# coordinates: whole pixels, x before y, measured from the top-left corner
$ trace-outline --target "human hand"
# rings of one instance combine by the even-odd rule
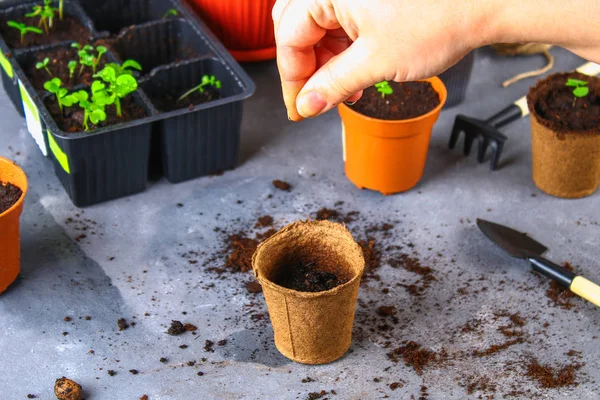
[[[476,34],[479,26],[485,23],[485,13],[476,9],[474,0],[418,0],[278,0],[273,9],[273,15],[277,45],[277,60],[282,83],[283,96],[290,120],[296,121],[324,113],[343,101],[355,101],[359,99],[363,89],[383,80],[391,80],[399,82],[427,78],[441,73],[483,42],[482,34]]]

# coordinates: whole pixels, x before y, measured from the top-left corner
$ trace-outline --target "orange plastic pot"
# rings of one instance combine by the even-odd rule
[[[0,157],[0,182],[5,183],[10,183],[20,188],[23,193],[18,201],[9,209],[0,215],[0,293],[4,292],[9,285],[15,280],[20,270],[20,216],[22,212],[23,203],[28,187],[28,183],[25,173],[14,163],[6,158]]]
[[[346,175],[351,182],[361,189],[365,188],[378,191],[385,195],[406,191],[414,187],[420,180],[424,171],[432,129],[447,98],[446,88],[441,80],[437,76],[427,80],[439,95],[440,104],[428,113],[412,119],[402,120],[384,120],[372,118],[361,114],[344,104],[339,104],[338,109],[342,122],[345,169]]]
[[[237,61],[244,62],[261,61],[275,58],[276,54],[274,27],[271,12],[276,0],[187,0],[200,16],[209,26]]]

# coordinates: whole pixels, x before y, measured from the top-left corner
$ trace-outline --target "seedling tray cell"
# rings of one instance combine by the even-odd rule
[[[106,42],[122,60],[133,59],[137,61],[142,65],[144,74],[159,66],[200,57],[212,53],[209,45],[198,33],[190,22],[182,19],[171,19],[129,28],[123,31],[116,39]]]
[[[170,182],[179,182],[201,176],[213,174],[234,168],[237,164],[239,151],[239,135],[242,116],[242,102],[238,100],[244,97],[246,92],[244,85],[227,65],[215,58],[207,58],[198,60],[180,63],[155,70],[148,78],[142,81],[142,86],[159,112],[165,117],[158,125],[157,132],[160,136],[162,164],[165,175]],[[221,81],[220,98],[199,104],[192,104],[185,99],[179,102],[177,97],[199,83],[204,75],[213,75]],[[165,95],[172,96],[173,102],[182,104],[179,109],[168,111],[161,109]]]

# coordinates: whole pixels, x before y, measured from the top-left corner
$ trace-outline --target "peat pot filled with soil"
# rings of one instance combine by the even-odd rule
[[[28,182],[25,174],[16,164],[7,159],[0,157],[0,294],[16,279],[20,269],[20,216],[22,212],[24,199],[28,186]]]
[[[590,195],[596,191],[600,182],[600,79],[575,72],[554,74],[540,81],[531,88],[527,97],[531,118],[532,144],[532,169],[533,179],[538,188],[551,195],[564,198],[578,198]]]
[[[307,221],[294,223],[284,228],[261,244],[253,256],[253,268],[255,275],[262,286],[274,332],[275,345],[282,354],[291,360],[307,364],[322,364],[332,362],[345,354],[351,343],[353,321],[360,281],[364,268],[364,259],[361,249],[344,226],[328,221]]]
[[[339,104],[338,110],[342,120],[345,170],[348,179],[358,187],[379,191],[385,195],[406,191],[414,187],[423,176],[432,129],[447,98],[447,91],[442,81],[437,76],[423,81],[399,83],[393,82],[382,82],[365,90],[361,99],[353,105]]]

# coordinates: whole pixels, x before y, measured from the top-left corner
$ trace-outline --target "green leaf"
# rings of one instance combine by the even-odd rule
[[[87,92],[83,90],[80,90],[80,91],[73,93],[72,96],[79,102],[84,102],[88,100],[89,96]]]
[[[98,54],[98,56],[100,56],[107,52],[107,48],[104,46],[99,46],[95,48]]]
[[[587,96],[589,92],[589,88],[587,87],[578,87],[573,90],[573,93],[576,97],[581,98]]]
[[[70,107],[78,102],[72,95],[66,95],[68,96],[63,96],[61,99],[61,101],[64,106]]]
[[[73,60],[68,63],[68,69],[71,71],[75,70],[77,66],[77,61]]]
[[[8,26],[21,30],[26,27],[24,23],[20,23],[10,20],[12,21],[8,21],[7,24]]]
[[[60,88],[57,94],[57,95],[59,98],[63,98],[68,94],[68,90],[65,88]]]
[[[130,60],[126,60],[122,65],[122,67],[123,69],[132,68],[137,70],[140,71],[142,70],[142,67],[137,61],[129,59]]]
[[[91,122],[96,125],[100,122],[105,121],[107,117],[107,116],[104,110],[100,109],[96,109],[88,114]]]
[[[116,96],[115,94],[110,94],[109,95],[107,91],[98,91],[93,94],[93,100],[98,106],[102,106],[103,107],[107,105],[111,105],[114,104]]]
[[[569,78],[565,84],[567,86],[574,86],[576,87],[581,86],[585,86],[589,83],[585,81],[572,78]]]
[[[215,84],[215,86],[217,89],[221,89],[221,83],[218,79]]]
[[[99,81],[94,81],[91,86],[91,89],[92,93],[100,92],[106,88],[106,85],[103,83]]]
[[[84,45],[83,50],[87,51],[85,52],[89,51],[93,51],[94,49],[94,47],[88,44],[89,45]]]
[[[81,45],[79,43],[75,42],[74,41],[71,45],[72,49],[73,48],[81,49]]]
[[[111,88],[118,97],[122,98],[131,93],[137,90],[138,86],[137,80],[133,76],[127,75],[122,75],[117,78],[115,83],[115,87]]]
[[[43,34],[43,31],[40,29],[36,27],[26,27],[24,28],[25,32],[30,32],[38,34]]]
[[[116,82],[117,74],[114,67],[110,65],[106,65],[103,69],[96,74],[95,73],[94,77],[98,77],[102,79],[104,81],[108,83],[112,83]]]
[[[57,93],[61,87],[62,83],[60,79],[58,78],[54,78],[50,80],[45,82],[43,86],[45,90],[46,90],[51,93]]]

